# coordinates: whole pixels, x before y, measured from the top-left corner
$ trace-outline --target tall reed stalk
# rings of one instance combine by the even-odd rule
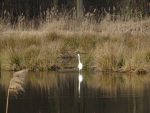
[[[8,109],[9,101],[9,94],[10,96],[9,87],[8,89],[7,96],[6,109],[6,113],[8,113]]]
[[[8,89],[7,96],[6,109],[6,113],[8,113],[9,107],[9,100],[10,94],[12,94],[16,96],[21,92],[25,92],[24,91],[25,78],[28,72],[28,71],[29,70],[25,69],[14,73],[13,76],[13,77],[10,82]]]

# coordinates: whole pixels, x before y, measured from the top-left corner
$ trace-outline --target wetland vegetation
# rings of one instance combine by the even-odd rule
[[[54,113],[110,113],[146,113],[150,111],[149,107],[150,99],[149,97],[150,93],[150,78],[149,74],[150,70],[150,20],[149,16],[150,12],[150,0],[119,0],[121,1],[113,0],[61,0],[0,0],[0,109],[0,113]],[[81,61],[83,64],[83,72],[78,75],[77,70],[78,61],[77,54],[80,53]],[[81,81],[81,75],[83,80]],[[29,68],[29,73],[27,73]],[[141,74],[146,74],[142,76]]]
[[[144,74],[150,71],[150,29],[149,6],[149,2],[146,0],[138,2],[133,1],[129,0],[123,1],[115,1],[109,0],[104,2],[103,0],[93,2],[89,1],[78,2],[65,0],[59,1],[61,0],[42,1],[36,0],[31,2],[27,1],[18,2],[14,0],[13,2],[4,0],[1,3],[0,28],[0,66],[2,70],[19,70],[25,68],[35,71],[39,70],[40,71],[55,70],[55,71],[67,69],[71,69],[75,70],[77,66],[77,53],[80,52],[81,54],[81,60],[83,61],[84,69],[98,71],[106,71],[129,72],[136,72],[140,74]],[[33,4],[35,2],[38,4]],[[118,6],[119,3],[121,7]]]
[[[108,112],[115,113],[147,113],[150,111],[149,106],[150,100],[149,93],[150,77],[149,78],[150,67],[150,4],[149,0],[119,0],[121,1],[113,0],[39,0],[0,0],[0,96],[0,112],[5,113],[60,113],[101,113],[99,112],[108,113]],[[78,71],[77,67],[78,63],[77,53],[80,53],[81,61],[83,64],[83,71],[78,76]],[[80,79],[82,75],[82,80]]]
[[[91,69],[103,71],[118,71],[122,72],[127,71],[135,71],[139,69],[143,69],[149,72],[150,66],[150,30],[150,19],[148,18],[144,20],[134,20],[120,21],[122,20],[113,21],[105,19],[99,23],[86,19],[79,24],[77,21],[70,20],[66,20],[64,17],[59,20],[54,20],[51,22],[46,23],[37,30],[29,29],[24,30],[23,28],[10,29],[9,27],[5,26],[1,26],[0,39],[0,58],[1,68],[5,70],[19,70],[23,68],[28,68],[31,70],[48,70],[69,68],[77,68],[77,52],[81,52],[81,59],[84,65],[84,69]]]

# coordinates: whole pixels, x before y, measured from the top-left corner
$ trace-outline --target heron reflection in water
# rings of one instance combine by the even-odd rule
[[[79,96],[80,98],[80,94],[81,84],[83,80],[82,70],[83,68],[83,64],[81,62],[80,58],[80,54],[78,54],[78,63],[79,61],[78,66],[79,71],[78,80],[78,84],[79,82],[78,87]]]

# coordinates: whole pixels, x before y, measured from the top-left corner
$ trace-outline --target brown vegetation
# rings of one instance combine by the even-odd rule
[[[0,58],[1,66],[3,70],[19,70],[23,68],[28,68],[31,70],[50,70],[56,66],[60,69],[69,68],[76,68],[77,59],[76,57],[76,53],[79,52],[81,53],[81,59],[83,63],[85,69],[91,69],[104,71],[135,72],[139,69],[143,69],[149,72],[150,68],[150,26],[150,19],[146,18],[141,20],[137,19],[123,20],[119,19],[115,21],[111,20],[109,16],[100,23],[97,23],[93,20],[91,20],[84,18],[82,22],[79,22],[75,20],[64,18],[59,18],[59,20],[55,20],[48,22],[41,26],[39,30],[27,29],[25,31],[24,27],[17,27],[16,29],[12,29],[8,26],[1,24],[0,41]]]

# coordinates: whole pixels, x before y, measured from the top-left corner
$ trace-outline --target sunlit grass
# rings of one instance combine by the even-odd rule
[[[113,21],[105,19],[100,23],[97,23],[94,21],[86,19],[80,23],[74,20],[69,20],[65,21],[63,18],[59,20],[54,20],[42,25],[38,30],[28,29],[30,30],[16,29],[6,29],[1,33],[0,38],[0,43],[1,65],[2,69],[7,70],[11,70],[15,67],[17,71],[23,68],[28,68],[31,70],[48,70],[54,65],[60,66],[60,68],[63,68],[62,61],[60,57],[65,53],[69,52],[75,59],[71,67],[76,67],[77,60],[75,56],[77,52],[81,52],[81,59],[84,65],[84,69],[93,69],[104,71],[116,71],[123,72],[128,71],[132,72],[140,69],[144,69],[149,72],[150,62],[150,40],[149,35],[150,37],[149,29],[150,19],[136,20],[132,20],[125,21],[119,20]]]

